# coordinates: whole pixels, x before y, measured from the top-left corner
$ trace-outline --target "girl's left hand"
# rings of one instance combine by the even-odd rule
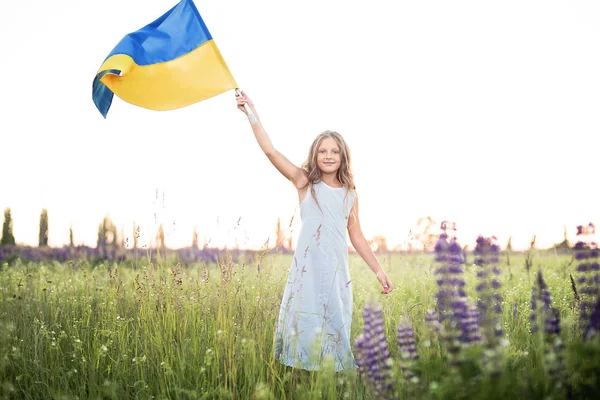
[[[392,290],[392,285],[391,281],[388,276],[387,276],[383,270],[379,271],[376,276],[380,284],[382,285],[383,289],[382,294],[387,294],[391,292]]]

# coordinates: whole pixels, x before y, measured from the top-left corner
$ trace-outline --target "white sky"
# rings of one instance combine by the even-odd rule
[[[511,234],[515,247],[526,247],[533,233],[542,247],[561,241],[565,224],[573,235],[577,224],[600,221],[598,177],[600,84],[600,1],[357,1],[195,0],[199,10],[239,85],[251,96],[276,147],[298,165],[304,160],[314,136],[326,129],[338,130],[350,145],[360,205],[360,217],[365,236],[386,235],[391,245],[402,243],[421,216],[457,221],[461,242],[472,243],[478,233],[495,234],[503,245]],[[215,245],[232,244],[236,237],[241,247],[261,246],[273,233],[278,216],[287,224],[296,211],[297,196],[293,187],[273,168],[258,147],[245,117],[237,109],[232,91],[176,111],[156,112],[138,108],[115,98],[107,120],[102,118],[91,100],[91,84],[99,65],[123,36],[151,22],[176,4],[178,0],[107,0],[100,2],[65,0],[23,2],[0,2],[1,85],[0,94],[0,208],[12,208],[16,240],[35,246],[41,207],[49,208],[51,245],[67,244],[69,224],[73,225],[76,242],[95,245],[98,224],[107,212],[131,236],[133,220],[140,224],[144,241],[156,229],[154,211],[168,227],[167,246],[189,246],[194,226]],[[165,193],[165,207],[155,199],[156,188]]]

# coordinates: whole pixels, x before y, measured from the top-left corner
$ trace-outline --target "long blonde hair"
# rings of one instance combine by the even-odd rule
[[[322,142],[326,138],[331,138],[335,140],[340,150],[340,166],[337,172],[337,178],[346,188],[346,193],[355,189],[354,179],[351,167],[351,160],[350,151],[344,139],[338,132],[327,130],[318,135],[313,142],[310,148],[306,161],[302,164],[302,168],[307,174],[308,181],[307,185],[310,185],[312,197],[316,199],[313,184],[317,183],[321,181],[321,172],[317,164],[318,154],[318,150]]]

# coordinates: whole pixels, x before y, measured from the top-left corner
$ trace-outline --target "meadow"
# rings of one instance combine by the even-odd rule
[[[354,289],[353,340],[364,332],[363,310],[368,303],[381,310],[389,360],[385,391],[375,389],[367,374],[354,370],[335,373],[329,369],[317,372],[300,371],[280,365],[273,357],[273,334],[292,256],[272,251],[248,259],[223,256],[214,263],[181,266],[167,260],[151,262],[143,257],[133,263],[39,262],[17,261],[0,267],[0,398],[9,399],[153,399],[371,399],[375,398],[470,399],[500,399],[593,398],[600,388],[600,342],[597,337],[584,340],[578,326],[578,295],[570,277],[578,278],[578,261],[568,252],[501,253],[498,264],[502,310],[499,316],[502,333],[494,354],[482,344],[465,344],[454,350],[425,323],[428,310],[436,309],[437,287],[435,254],[377,254],[396,288],[384,297],[374,275],[355,253],[349,257]],[[532,330],[532,291],[541,269],[553,307],[558,312],[561,330],[549,342],[542,329]],[[397,332],[399,322],[412,326],[418,359],[413,359],[398,347]],[[477,269],[471,252],[463,266],[464,289],[469,298],[477,299]]]

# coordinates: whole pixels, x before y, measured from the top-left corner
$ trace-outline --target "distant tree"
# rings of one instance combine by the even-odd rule
[[[114,251],[118,247],[117,236],[117,229],[115,225],[109,216],[104,216],[103,221],[99,224],[98,233],[97,248],[101,251],[105,258],[106,258],[108,254],[107,250],[110,248]]]
[[[157,231],[156,240],[156,244],[157,248],[162,250],[166,249],[165,242],[165,234],[164,229],[162,224],[160,224]]]
[[[281,227],[281,219],[279,218],[277,219],[276,236],[276,242],[275,244],[276,248],[282,248],[284,243],[284,239],[285,239],[283,230]]]
[[[11,213],[11,209],[7,208],[4,212],[4,220],[2,232],[2,237],[0,240],[0,245],[15,245],[15,239],[13,233],[13,223]]]
[[[74,247],[74,235],[72,226],[70,226],[69,233],[69,243],[70,247]]]
[[[107,240],[106,218],[107,217],[105,217],[102,223],[99,224],[98,233],[97,243],[97,247],[98,251],[100,251],[105,258],[107,253],[106,250],[107,244]]]
[[[196,226],[194,226],[193,237],[192,243],[192,247],[195,249],[198,249],[199,247],[199,243],[198,234]]]
[[[140,236],[140,228],[134,221],[133,226],[133,249],[137,249],[138,247],[138,240]]]
[[[385,236],[381,235],[377,236],[372,237],[373,247],[375,247],[375,251],[385,252],[389,250],[388,249],[387,240]]]
[[[109,216],[105,216],[102,222],[99,227],[99,242],[103,242],[107,245],[118,246],[118,241],[117,230],[116,226],[112,220]]]
[[[99,224],[98,230],[97,245],[98,248],[104,248],[106,245],[107,241],[106,216],[103,221]]]
[[[127,247],[129,244],[129,238],[125,236],[125,231],[124,224],[121,225],[120,234],[120,243],[124,246],[122,247]]]
[[[430,251],[434,248],[436,241],[437,235],[433,232],[437,224],[430,216],[427,216],[419,219],[413,233],[415,240],[421,243],[425,252]]]
[[[570,245],[567,236],[567,228],[565,224],[564,228],[563,241],[553,246],[556,250],[562,250],[566,251],[570,249]]]
[[[112,224],[111,223],[111,228],[109,232],[109,236],[111,239],[111,244],[115,247],[121,247],[120,244],[119,237],[117,233],[117,229],[116,225]]]
[[[535,233],[530,242],[530,246],[528,250],[526,251],[525,256],[525,267],[528,274],[529,274],[533,264],[534,251],[535,249],[536,236]]]
[[[507,266],[509,267],[511,266],[510,259],[510,255],[512,251],[512,236],[509,236],[509,238],[506,247],[506,252]],[[512,277],[512,274],[511,275]]]
[[[49,231],[48,214],[47,209],[43,208],[40,215],[39,228],[39,247],[44,247],[48,246],[48,235],[49,237],[48,229]]]

